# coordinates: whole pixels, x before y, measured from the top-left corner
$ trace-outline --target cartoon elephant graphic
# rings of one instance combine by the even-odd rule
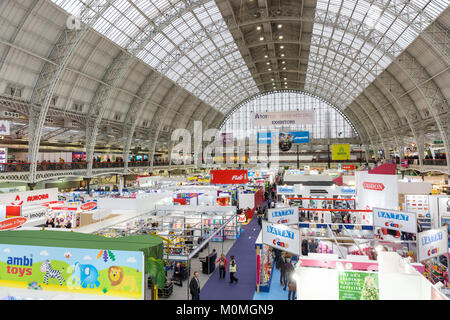
[[[75,278],[75,276],[77,277],[82,288],[87,288],[89,285],[89,288],[93,288],[98,287],[100,286],[100,282],[98,280],[99,276],[98,271],[93,265],[87,264],[79,264],[77,261],[75,264],[74,272],[72,276]]]

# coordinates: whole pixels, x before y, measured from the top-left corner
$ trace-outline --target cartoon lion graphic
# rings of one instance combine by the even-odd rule
[[[124,291],[135,292],[139,291],[136,281],[136,277],[131,276],[129,275],[125,275],[124,272],[123,268],[118,266],[111,266],[108,270],[108,277],[110,281],[112,286],[116,289],[120,291]]]

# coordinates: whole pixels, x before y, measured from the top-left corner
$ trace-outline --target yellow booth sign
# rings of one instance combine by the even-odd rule
[[[350,144],[333,144],[332,147],[332,160],[350,160]]]

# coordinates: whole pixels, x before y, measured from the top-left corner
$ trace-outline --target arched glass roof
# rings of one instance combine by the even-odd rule
[[[316,94],[330,101],[335,101],[340,107],[345,108],[410,44],[448,7],[448,1],[415,0],[411,1],[369,0],[317,0],[306,79],[305,90]],[[326,66],[334,66],[332,69]]]
[[[234,138],[240,139],[256,137],[257,133],[273,129],[299,131],[309,131],[311,139],[355,138],[358,135],[354,127],[346,116],[336,108],[323,100],[311,95],[296,91],[289,91],[287,90],[258,95],[248,101],[244,102],[233,111],[226,119],[221,128],[221,133],[232,133]],[[252,124],[253,112],[292,111],[297,110],[315,110],[315,119],[313,125],[301,125],[285,127],[280,125],[272,127],[262,126],[255,126]]]
[[[137,51],[136,56],[199,98],[225,114],[241,99],[243,94],[249,96],[256,94],[258,90],[254,81],[230,33],[214,0],[110,0],[51,0],[74,16],[79,16],[82,7],[86,6],[91,10],[97,11],[99,6],[110,5],[102,16],[92,27],[120,46],[126,49],[140,47]]]

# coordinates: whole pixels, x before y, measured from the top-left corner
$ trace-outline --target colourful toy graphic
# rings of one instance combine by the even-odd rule
[[[100,286],[100,282],[98,281],[99,275],[97,270],[93,265],[87,264],[79,264],[77,261],[75,264],[74,272],[72,275],[73,278],[77,277],[79,279],[79,283],[82,287],[83,288],[87,288],[89,285],[89,288],[93,288],[98,287]]]
[[[117,288],[120,291],[124,291],[124,290],[132,292],[137,291],[135,292],[139,291],[138,287],[136,283],[136,278],[132,276],[126,275],[125,276],[124,271],[122,267],[116,266],[111,266],[108,270],[108,277],[110,281],[112,286]]]
[[[48,286],[48,278],[51,278],[58,279],[59,282],[62,287],[62,285],[63,280],[65,283],[65,279],[61,276],[62,271],[53,269],[48,259],[46,259],[46,260],[42,262],[42,264],[40,268],[41,272],[45,273],[43,282],[47,284]]]
[[[115,261],[115,256],[112,251],[108,250],[100,250],[98,254],[97,255],[97,259],[101,259],[99,258],[103,256],[103,261],[106,262],[110,259],[112,260],[110,261]]]

